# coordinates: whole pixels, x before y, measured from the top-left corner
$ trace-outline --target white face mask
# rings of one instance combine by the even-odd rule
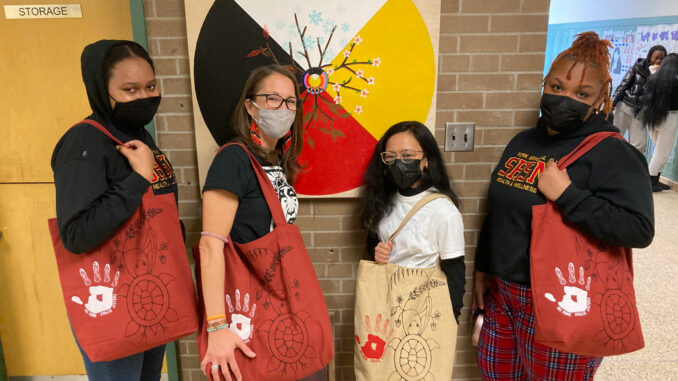
[[[277,140],[287,134],[291,127],[296,117],[296,112],[283,108],[273,110],[262,108],[255,103],[251,102],[259,109],[259,116],[258,120],[255,120],[260,127],[263,133],[272,138]]]

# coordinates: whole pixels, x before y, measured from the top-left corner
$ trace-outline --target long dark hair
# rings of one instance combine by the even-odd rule
[[[281,158],[281,166],[289,182],[293,183],[301,167],[298,162],[298,158],[301,153],[303,146],[303,129],[302,125],[303,121],[303,114],[302,107],[297,107],[296,116],[293,124],[291,128],[291,140],[289,148],[283,153],[283,147],[284,143],[282,138],[279,140],[274,152],[270,154],[266,153],[261,147],[253,143],[250,132],[250,127],[254,121],[248,113],[245,107],[245,101],[257,93],[260,84],[262,80],[272,74],[277,73],[283,75],[291,80],[294,85],[296,98],[301,100],[300,95],[299,86],[295,77],[290,71],[283,67],[278,65],[269,65],[255,68],[251,73],[246,83],[233,115],[233,126],[236,136],[235,140],[244,144],[253,152],[269,161],[274,162],[276,156]]]
[[[664,58],[657,72],[649,77],[645,85],[643,100],[644,111],[643,115],[644,123],[651,128],[655,128],[661,124],[666,118],[668,114],[672,99],[678,86],[678,54],[672,52]]]
[[[148,62],[154,72],[154,65],[152,60],[147,51],[139,44],[133,41],[121,40],[118,44],[113,45],[106,55],[103,62],[104,79],[106,84],[107,84],[112,75],[112,70],[118,62],[122,61],[127,58],[136,57],[140,58]]]
[[[364,228],[371,232],[376,232],[379,223],[385,215],[392,211],[394,196],[398,190],[397,187],[386,173],[386,168],[381,160],[380,153],[384,151],[388,140],[394,135],[403,132],[407,132],[413,135],[422,148],[424,155],[428,161],[428,167],[421,177],[421,188],[435,187],[439,193],[449,196],[454,204],[458,206],[458,197],[452,189],[449,176],[446,171],[437,142],[432,134],[426,126],[419,122],[413,121],[407,121],[398,123],[389,128],[377,143],[367,169],[364,176],[364,186],[362,192],[362,208],[361,223]]]

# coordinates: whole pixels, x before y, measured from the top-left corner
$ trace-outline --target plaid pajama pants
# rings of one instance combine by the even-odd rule
[[[478,365],[484,380],[591,380],[603,358],[584,356],[560,351],[535,342],[533,303],[530,287],[493,277],[489,291],[485,298],[485,311],[484,324],[480,335],[478,347]]]

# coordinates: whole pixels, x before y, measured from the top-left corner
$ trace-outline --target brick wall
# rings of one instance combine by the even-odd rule
[[[467,291],[471,290],[474,251],[480,228],[486,212],[486,197],[489,176],[509,140],[519,131],[535,124],[538,113],[548,18],[549,0],[442,0],[441,31],[436,136],[441,145],[444,138],[444,126],[446,122],[476,122],[475,148],[473,152],[445,153],[445,159],[460,196],[466,234]],[[464,308],[460,322],[454,379],[479,379],[475,358],[475,348],[470,346],[468,320],[472,294],[466,293],[464,301]]]
[[[444,158],[456,190],[461,195],[461,206],[466,230],[467,256],[467,290],[471,290],[474,247],[486,209],[486,194],[489,176],[505,145],[517,132],[534,124],[537,118],[548,18],[549,0],[442,0],[442,4],[436,136],[442,148],[445,122],[476,122],[476,150],[466,153],[444,153]],[[155,62],[163,98],[156,121],[159,146],[168,154],[178,176],[180,196],[180,214],[187,227],[190,245],[196,242],[200,229],[199,196],[192,113],[187,43],[183,0],[144,0],[149,49]],[[357,217],[359,206],[357,199],[316,199],[301,201],[298,221],[324,291],[329,309],[334,312],[337,380],[353,380],[353,308],[357,264],[364,251],[365,236],[359,225]],[[475,362],[475,350],[468,343],[468,307],[463,310],[459,332],[454,379],[480,379]],[[179,342],[181,375],[184,381],[202,380],[194,336]],[[471,306],[471,295],[467,292],[464,305]]]

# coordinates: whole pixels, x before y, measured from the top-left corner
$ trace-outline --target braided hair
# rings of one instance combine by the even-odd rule
[[[613,48],[610,40],[602,39],[593,31],[576,34],[576,39],[569,48],[561,52],[553,62],[546,77],[548,78],[555,68],[567,63],[571,65],[566,76],[569,80],[574,67],[579,63],[585,64],[579,83],[581,85],[586,74],[588,68],[596,70],[600,79],[603,83],[603,107],[602,111],[607,117],[612,109],[612,102],[611,98],[612,90],[612,80],[609,72],[610,62],[610,57],[609,48]]]

